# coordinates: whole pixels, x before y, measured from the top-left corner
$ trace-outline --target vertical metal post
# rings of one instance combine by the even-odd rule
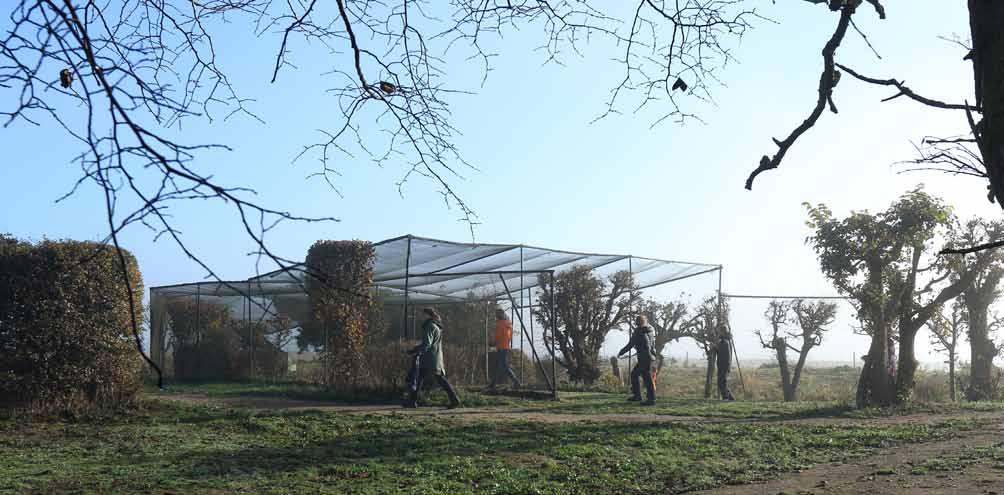
[[[201,283],[197,284],[196,311],[195,334],[198,340],[201,340],[202,333],[200,317],[200,313],[201,307],[200,308],[201,298]]]
[[[628,258],[629,264],[629,274],[631,277],[631,282],[633,285],[633,259],[630,255]],[[628,356],[628,363],[627,370],[628,368],[629,377],[632,370],[632,354],[629,349]],[[628,324],[629,330],[629,340],[631,337],[631,305],[629,304]],[[631,289],[629,297],[633,297],[633,286]]]
[[[507,284],[503,275],[499,273],[499,276],[511,306],[516,306],[515,300]],[[515,316],[519,318],[519,322],[521,333],[526,332],[526,328],[522,319],[522,313],[514,313]],[[533,353],[533,357],[539,369],[543,372],[544,370],[543,365],[540,360],[534,349],[532,349]],[[557,387],[549,383],[548,384],[554,391]]]
[[[255,378],[255,359],[254,352],[255,342],[254,325],[252,322],[252,296],[251,281],[248,279],[247,286],[247,312],[249,336],[249,343],[250,375],[252,379]]]
[[[555,288],[555,281],[554,272],[551,270],[550,275],[551,288],[550,295],[550,302],[552,334],[552,345],[550,346],[552,379],[551,383],[552,387],[552,398],[557,400],[558,396],[557,389],[558,380],[556,374],[555,338],[554,340],[556,321],[556,309],[554,296]]]
[[[486,299],[485,304],[485,317],[484,338],[485,374],[486,384],[490,383],[489,358],[489,322],[490,310],[491,306]]]
[[[523,247],[521,244],[520,249],[520,305],[519,312],[522,314],[525,303],[523,298],[524,294],[524,272]],[[520,332],[520,382],[524,383],[525,377],[524,379],[523,339],[523,332]]]
[[[410,258],[411,252],[411,237],[409,234],[406,252],[405,281],[405,302],[403,310],[403,317],[404,319],[402,328],[402,332],[407,333],[408,331],[408,311],[410,302],[409,297]]]
[[[489,372],[488,371],[488,317],[490,313],[492,307],[486,299],[485,304],[485,385],[491,384],[491,377],[488,376]]]
[[[716,334],[720,339],[722,328],[721,330],[722,322],[721,312],[722,306],[722,270],[719,266],[718,273],[717,300],[716,309],[716,325],[720,328],[716,328]],[[722,399],[720,390],[716,387],[716,398]],[[717,346],[717,342],[713,345]]]

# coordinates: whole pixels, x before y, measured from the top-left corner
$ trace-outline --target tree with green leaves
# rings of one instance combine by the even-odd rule
[[[649,322],[654,332],[654,347],[658,355],[656,374],[660,372],[664,364],[666,347],[670,342],[677,341],[683,337],[687,336],[686,327],[688,322],[689,310],[685,301],[681,300],[662,303],[651,299],[647,299],[640,304],[639,313],[647,316]]]
[[[919,330],[935,313],[940,306],[961,294],[970,283],[978,270],[966,269],[949,281],[948,258],[931,256],[931,242],[948,233],[953,218],[950,208],[918,187],[904,194],[885,211],[873,214],[866,211],[854,212],[840,220],[824,205],[813,206],[806,204],[810,219],[807,225],[815,231],[807,240],[815,249],[823,272],[840,292],[850,298],[855,307],[864,332],[872,338],[858,385],[857,402],[859,407],[908,402],[914,389],[917,364],[914,351],[915,338]],[[983,252],[974,256],[974,269],[989,263],[989,256]],[[897,363],[891,362],[892,340],[899,340],[899,355]]]
[[[963,315],[966,321],[967,334],[971,350],[971,365],[970,384],[967,390],[967,399],[972,400],[988,400],[992,398],[993,390],[993,360],[1001,350],[995,343],[992,334],[994,318],[991,314],[991,307],[1000,297],[999,285],[1004,274],[1004,251],[996,249],[986,251],[979,256],[969,255],[951,258],[949,266],[953,269],[953,279],[959,279],[969,273],[973,275],[970,282],[965,286],[961,295],[961,301],[964,305]],[[951,240],[952,244],[963,246],[979,245],[1004,237],[1004,222],[974,219],[956,227]]]
[[[538,307],[548,308],[553,294],[556,314],[551,314],[550,309],[541,309],[533,313],[538,321],[548,330],[544,340],[545,345],[557,355],[557,363],[568,372],[569,378],[575,382],[591,384],[600,376],[599,353],[608,333],[628,320],[630,309],[638,298],[631,274],[627,270],[615,272],[605,280],[596,275],[589,266],[577,265],[552,277],[543,273],[539,278]]]

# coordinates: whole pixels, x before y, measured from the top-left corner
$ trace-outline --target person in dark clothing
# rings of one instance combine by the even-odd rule
[[[634,349],[636,353],[637,363],[630,375],[632,394],[630,401],[641,401],[640,381],[644,381],[647,398],[643,405],[655,405],[655,388],[652,373],[653,362],[655,357],[654,336],[652,328],[648,325],[647,318],[643,315],[639,315],[636,319],[636,326],[627,345],[618,352],[618,358]]]
[[[409,351],[409,355],[417,355],[419,359],[419,372],[404,407],[417,408],[423,383],[431,374],[448,396],[450,401],[448,408],[452,409],[460,406],[460,401],[452,385],[447,381],[442,350],[442,325],[440,317],[433,308],[426,308],[422,311],[428,316],[422,326],[423,333],[422,342],[417,346]]]
[[[716,350],[717,356],[717,383],[720,397],[725,400],[735,400],[727,385],[727,380],[731,365],[731,356],[732,348],[730,342],[730,334],[722,333]]]

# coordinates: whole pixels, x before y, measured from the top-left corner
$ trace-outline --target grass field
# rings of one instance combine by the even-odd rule
[[[465,402],[484,408],[525,413],[582,415],[584,421],[551,422],[515,419],[463,419],[448,415],[419,415],[393,411],[381,414],[352,414],[320,410],[257,410],[186,404],[163,399],[145,399],[137,411],[71,420],[11,418],[0,419],[0,493],[527,493],[671,493],[767,479],[798,469],[865,456],[880,447],[947,439],[980,428],[980,419],[964,418],[899,423],[799,422],[805,418],[862,418],[903,414],[959,412],[959,406],[928,406],[906,410],[852,411],[839,403],[720,402],[691,399],[663,400],[652,409],[626,403],[621,394],[569,393],[557,402],[465,393]],[[172,387],[172,394],[213,397],[279,397],[313,400],[343,399],[309,386],[247,383]],[[678,422],[617,421],[605,415],[686,416]],[[981,404],[970,407],[994,411],[998,404]],[[708,420],[688,420],[695,415]]]

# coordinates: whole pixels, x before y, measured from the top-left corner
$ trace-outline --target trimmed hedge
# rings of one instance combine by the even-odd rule
[[[127,291],[114,247],[93,242],[48,240],[33,244],[0,234],[0,405],[44,412],[85,409],[95,406],[116,406],[131,401],[139,387],[139,373],[142,362],[134,347]],[[135,258],[123,250],[129,271],[133,302],[138,318],[142,318],[142,280]]]
[[[322,357],[328,364],[324,383],[329,386],[343,388],[356,386],[364,369],[364,339],[370,307],[372,301],[369,292],[372,286],[375,251],[371,243],[363,241],[317,241],[310,249],[305,260],[310,274],[307,278],[307,289],[314,318],[323,327],[327,329],[328,341],[324,343]]]

